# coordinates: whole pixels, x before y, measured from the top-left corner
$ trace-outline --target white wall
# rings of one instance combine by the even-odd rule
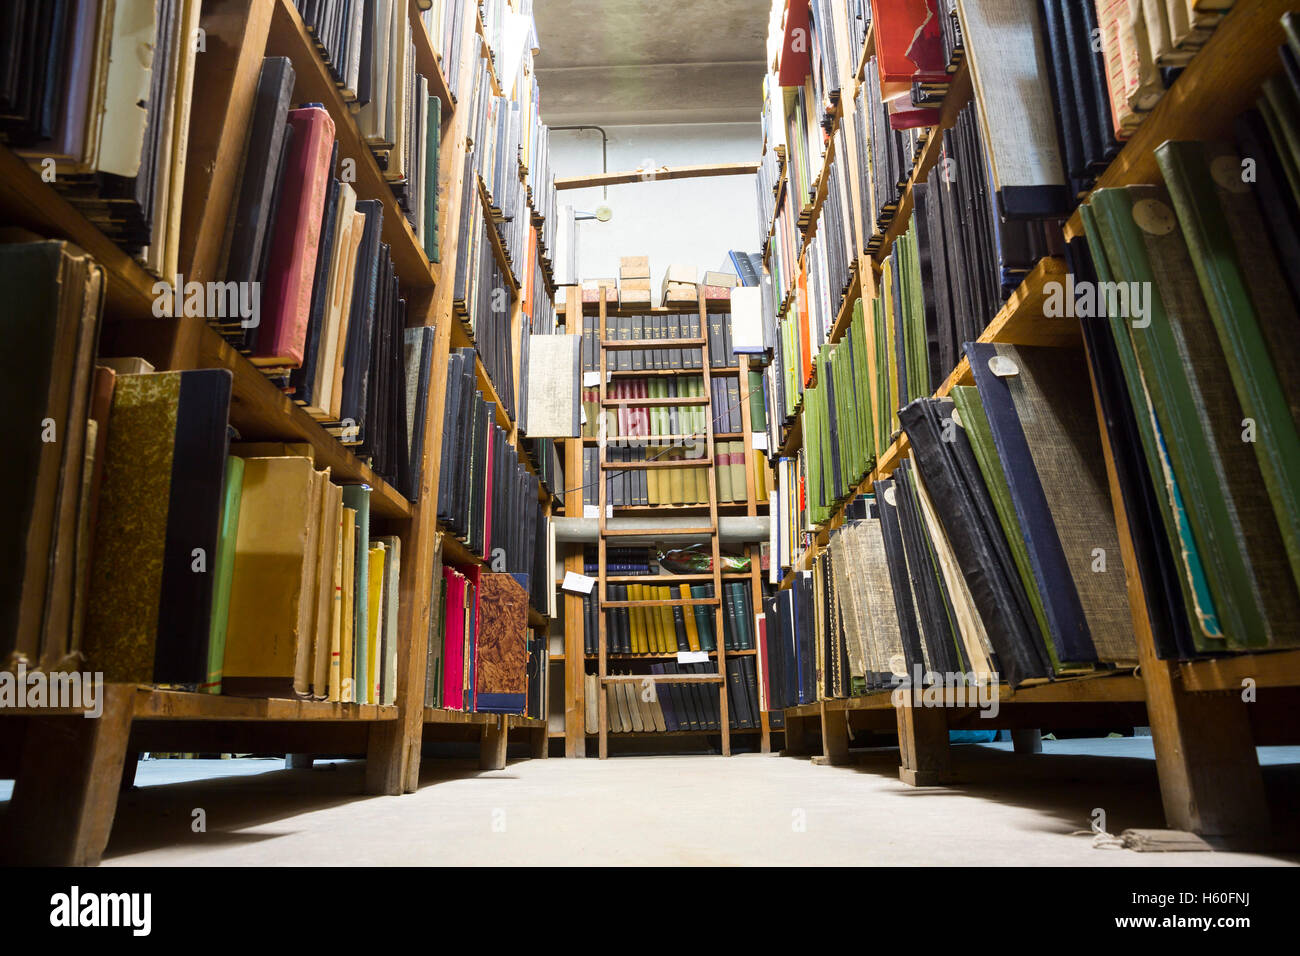
[[[578,223],[578,273],[581,278],[617,277],[619,256],[649,255],[655,304],[666,266],[678,263],[696,265],[700,271],[720,269],[729,250],[761,251],[754,175],[709,178],[642,182],[608,187],[608,203],[614,212],[610,222],[589,221]],[[614,172],[636,169],[647,164],[657,167],[757,161],[761,145],[761,127],[757,122],[694,125],[608,126],[608,170]],[[552,164],[557,178],[601,172],[601,137],[598,131],[552,131]],[[602,200],[601,188],[563,191],[558,199],[580,211],[593,213]]]

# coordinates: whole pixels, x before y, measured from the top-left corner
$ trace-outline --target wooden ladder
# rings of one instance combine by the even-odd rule
[[[599,296],[600,394],[598,493],[598,663],[599,685],[598,714],[600,759],[608,758],[608,685],[634,681],[640,694],[663,683],[717,684],[722,755],[731,756],[722,591],[714,437],[714,418],[709,401],[712,394],[708,345],[708,318],[702,289],[697,300],[701,334],[698,339],[609,340],[606,329],[607,303],[604,288]],[[607,610],[672,606],[692,607],[702,605],[714,607],[715,620],[716,674],[612,675],[607,674]],[[647,538],[670,537],[710,538],[713,593],[712,598],[628,601],[607,601],[607,537]],[[695,524],[669,530],[610,529],[607,524],[608,506],[607,471],[665,468],[696,467],[707,468],[709,518],[707,527]],[[605,408],[703,405],[710,411],[705,415],[705,457],[701,459],[608,463]],[[608,352],[645,349],[700,350],[705,400],[696,397],[613,400],[608,397]],[[664,440],[680,440],[682,436],[650,436]],[[683,374],[693,374],[694,370],[683,369]]]

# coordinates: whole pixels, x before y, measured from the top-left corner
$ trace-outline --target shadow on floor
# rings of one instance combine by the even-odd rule
[[[951,746],[952,779],[943,786],[912,788],[899,783],[900,792],[908,798],[922,801],[937,795],[958,793],[988,801],[1030,809],[1043,816],[1043,822],[1033,828],[1043,832],[1068,833],[1090,830],[1096,809],[1104,810],[1106,830],[1115,835],[1126,829],[1162,829],[1166,827],[1155,761],[1146,755],[1125,756],[1146,746],[1139,737],[1120,740],[1089,741],[1110,752],[1105,754],[1060,753],[1019,754],[994,746],[971,744]],[[1261,768],[1274,831],[1265,844],[1216,843],[1217,848],[1253,852],[1281,860],[1300,863],[1300,825],[1295,808],[1300,802],[1300,763],[1262,762]],[[882,747],[850,751],[849,770],[897,780],[900,757],[897,748]]]
[[[191,838],[197,809],[203,809],[207,825],[203,843],[210,846],[256,842],[276,838],[295,831],[294,817],[351,803],[391,798],[365,794],[365,763],[362,759],[319,762],[310,770],[271,770],[217,776],[230,761],[166,761],[170,764],[185,764],[192,779],[149,785],[143,767],[136,780],[146,784],[120,794],[116,816],[104,859],[174,846]],[[447,781],[488,776],[498,780],[509,776],[509,768],[487,774],[479,769],[477,758],[425,759],[421,765],[420,787]],[[279,823],[284,827],[275,832],[245,833],[249,828]]]

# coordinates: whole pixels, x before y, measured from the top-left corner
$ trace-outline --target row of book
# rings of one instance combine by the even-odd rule
[[[438,494],[438,518],[445,528],[458,536],[472,553],[489,561],[496,571],[531,575],[531,590],[538,609],[550,606],[544,585],[549,533],[547,508],[539,498],[539,483],[508,439],[507,432],[497,424],[495,407],[477,387],[474,349],[455,349],[449,356],[444,400],[447,425],[443,432]]]
[[[637,654],[673,654],[679,651],[717,651],[714,608],[706,605],[681,606],[665,604],[657,607],[639,608],[616,608],[606,610],[607,653],[620,655]],[[748,582],[723,582],[724,646],[727,651],[751,650],[755,647],[753,606]],[[714,597],[713,585],[668,585],[608,584],[608,601],[665,601]],[[598,630],[599,596],[595,592],[583,596],[584,653],[598,654]],[[607,565],[606,574],[621,575],[625,572],[615,571]]]
[[[1137,655],[1125,577],[1090,395],[1073,388],[1067,371],[1083,360],[1077,350],[970,344],[977,385],[956,387],[951,399],[921,399],[906,406],[901,417],[913,454],[880,482],[816,557],[811,571],[795,575],[794,587],[769,602],[768,661],[783,706],[889,688],[930,673],[963,683],[1020,683],[1134,664]],[[987,368],[991,359],[995,369],[1017,368],[1009,378]]]
[[[684,664],[668,662],[650,665],[644,681],[613,680],[605,686],[607,730],[611,734],[652,733],[722,730],[718,684],[696,682],[654,682],[654,676],[717,673],[716,663]],[[758,700],[756,667],[752,658],[740,658],[727,661],[726,681],[729,729],[760,729],[761,721]],[[598,675],[589,672],[585,677],[585,729],[588,734],[599,733],[599,708],[600,680]]]
[[[350,105],[355,104],[355,122],[430,262],[439,262],[437,195],[442,102],[432,91],[430,78],[417,71],[413,29],[404,0],[379,0],[365,4],[346,0],[294,0],[329,71]]]
[[[191,102],[198,50],[199,0],[123,0],[115,4],[26,2],[7,3],[0,32],[0,134],[35,170],[110,239],[157,274],[170,277],[177,274]],[[136,50],[149,50],[149,57],[138,56]]]
[[[1146,560],[1140,563],[1158,650],[1167,656],[1187,657],[1216,651],[1295,646],[1300,599],[1300,510],[1294,488],[1300,453],[1300,376],[1293,343],[1300,293],[1294,267],[1300,260],[1300,190],[1288,171],[1296,169],[1300,79],[1293,69],[1266,81],[1258,104],[1237,119],[1234,144],[1169,141],[1154,151],[1163,183],[1095,191],[1081,210],[1088,241],[1072,245],[1073,281],[1080,294],[1112,282],[1146,296],[1102,297],[1098,320],[1082,322],[1096,376],[1106,375],[1102,398],[1129,521]],[[1283,60],[1293,67],[1300,52],[1300,18],[1290,14]],[[1169,584],[1155,587],[1157,573]]]
[[[420,18],[438,58],[443,75],[452,97],[457,100],[461,98],[460,83],[461,56],[465,48],[464,36],[475,32],[475,23],[467,12],[477,6],[469,0],[428,0],[428,6],[420,12]]]
[[[112,681],[169,684],[217,692],[377,702],[393,698],[400,540],[369,535],[369,486],[334,484],[328,469],[316,469],[310,445],[230,442],[231,372],[221,369],[156,373],[141,359],[104,359],[97,367],[95,351],[103,291],[103,273],[90,257],[63,241],[0,245],[0,277],[5,288],[21,292],[5,316],[13,348],[3,377],[15,408],[33,420],[16,447],[15,515],[2,546],[19,572],[11,578],[3,646],[6,663],[57,671],[86,664]]]
[[[675,467],[605,469],[606,505],[613,508],[664,506],[698,507],[709,505],[707,468],[698,464]],[[715,494],[719,504],[745,503],[748,499],[745,476],[746,452],[744,441],[723,441],[714,443]],[[613,465],[643,462],[701,462],[706,452],[704,441],[685,441],[672,444],[656,444],[650,438],[647,443],[606,447],[606,462]],[[585,508],[599,509],[599,448],[587,447],[583,449],[583,491]],[[766,464],[755,455],[755,501],[761,503],[767,500]]]
[[[635,315],[606,315],[606,340],[620,342],[644,340],[662,341],[677,339],[697,341],[702,339],[700,317],[697,311],[679,313],[662,313]],[[606,371],[665,370],[703,368],[704,357],[698,344],[679,349],[622,349],[609,351],[606,357]],[[708,312],[707,317],[707,357],[710,368],[728,368],[736,365],[732,341],[732,317],[730,313]],[[582,357],[583,371],[600,371],[599,320],[588,315],[583,332]]]
[[[743,431],[743,400],[748,398],[751,431],[758,433],[765,430],[767,420],[761,372],[751,371],[747,378],[749,393],[742,396],[739,379],[731,375],[711,378],[710,405],[618,406],[601,410],[599,388],[584,388],[582,392],[583,414],[582,437],[598,437],[600,424],[603,417],[606,438],[666,436],[685,436],[703,438],[706,433],[707,416],[711,415],[714,434],[737,434]],[[703,397],[704,380],[700,376],[681,375],[641,379],[630,378],[611,381],[606,390],[608,399],[615,401],[660,398]]]
[[[528,626],[528,591],[515,574],[492,572],[473,565],[459,566],[445,563],[438,571],[438,609],[431,626],[427,655],[424,706],[466,712],[537,715],[541,692],[539,685],[546,670],[544,641],[532,634]]]

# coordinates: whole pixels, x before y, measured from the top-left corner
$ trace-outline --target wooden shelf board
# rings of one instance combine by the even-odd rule
[[[1220,658],[1181,662],[1177,666],[1184,688],[1192,692],[1241,691],[1245,680],[1253,680],[1257,687],[1289,687],[1300,686],[1300,650],[1278,650],[1280,651],[1237,654]]]
[[[486,225],[485,231],[499,268],[505,277],[511,293],[512,304],[521,296],[521,285],[514,273],[514,268],[497,226],[488,211],[493,207],[492,199],[481,177],[475,172],[476,181]]]
[[[648,738],[660,738],[721,735],[721,729],[715,730],[693,730],[634,732],[608,732],[608,739],[615,740],[633,738],[641,739]],[[762,733],[761,728],[748,728],[744,729],[730,728],[728,732],[732,735]],[[598,733],[590,732],[586,736],[597,737]]]
[[[450,531],[444,529],[441,531],[442,537],[443,560],[444,564],[474,565],[484,565],[485,561],[480,557],[472,553],[465,544]]]
[[[657,377],[668,377],[688,375],[700,376],[703,372],[703,368],[676,368],[672,369],[612,370],[608,372],[609,378],[626,378],[631,379]],[[740,372],[736,366],[728,367],[709,368],[711,376],[736,375]],[[630,340],[634,342],[638,340]]]
[[[421,16],[421,11],[418,0],[408,0],[408,8],[413,41],[416,53],[415,71],[425,76],[429,84],[430,92],[441,100],[441,119],[443,127],[448,126],[455,107],[455,103],[439,58]]]
[[[292,698],[264,698],[206,694],[160,688],[146,684],[119,684],[110,686],[134,688],[131,711],[133,719],[147,721],[297,722],[304,721],[367,722],[397,720],[398,707],[390,705],[344,703]],[[78,716],[83,712],[77,709],[0,707],[0,716]]]
[[[662,660],[676,660],[678,651],[663,653],[659,652],[637,653],[624,654],[606,652],[606,659],[611,661]],[[751,648],[744,650],[726,650],[726,657],[754,656],[757,652]],[[595,660],[599,659],[599,654],[588,653],[583,656],[588,660]],[[717,658],[717,651],[706,651],[710,658]],[[657,677],[662,675],[636,675],[638,676]]]
[[[409,518],[412,510],[410,502],[376,474],[231,346],[214,329],[200,322],[197,329],[197,368],[227,368],[233,375],[230,422],[238,430],[243,441],[287,440],[307,442],[313,447],[317,468],[330,467],[334,482],[361,482],[371,486],[371,510],[376,515],[394,518]]]

